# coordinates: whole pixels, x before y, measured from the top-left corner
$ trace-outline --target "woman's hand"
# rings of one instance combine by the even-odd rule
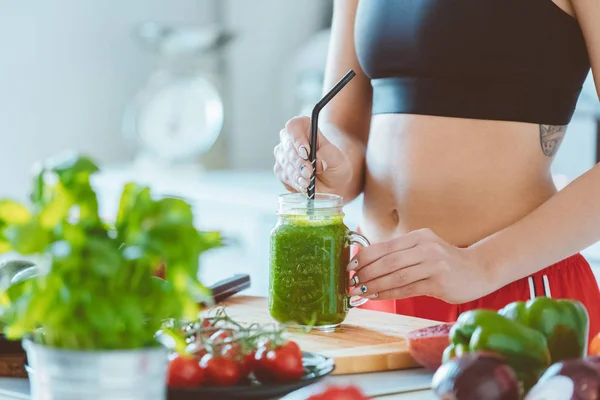
[[[485,263],[478,259],[477,254],[470,249],[461,249],[445,242],[429,229],[423,229],[409,233],[398,238],[361,249],[358,255],[350,261],[347,269],[357,271],[350,283],[355,287],[349,294],[380,300],[397,299],[427,295],[455,304],[459,304],[480,298],[496,290],[489,269]]]
[[[310,134],[310,117],[295,117],[287,122],[285,128],[280,131],[280,142],[274,149],[275,160],[274,173],[289,191],[306,192],[308,188],[313,169],[309,160],[310,148],[309,140]],[[348,183],[352,176],[351,164],[348,158],[319,131],[317,140],[316,187],[315,191],[319,193],[336,193]]]

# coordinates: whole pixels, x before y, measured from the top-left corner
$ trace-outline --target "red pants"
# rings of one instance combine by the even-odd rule
[[[484,308],[497,310],[514,301],[525,301],[538,296],[546,296],[554,298],[562,298],[575,299],[583,303],[588,310],[590,321],[590,342],[593,337],[600,332],[600,293],[597,281],[588,263],[582,255],[576,254],[530,276],[511,283],[484,297],[467,303],[457,305],[448,303],[432,297],[425,296],[396,300],[369,301],[361,308],[412,316],[444,322],[454,322],[462,312],[474,309]]]

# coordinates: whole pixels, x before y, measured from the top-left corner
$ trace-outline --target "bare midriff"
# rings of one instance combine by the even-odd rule
[[[364,194],[364,212],[360,230],[373,242],[380,242],[420,228],[428,228],[453,245],[469,245],[518,221],[550,198],[556,191],[550,172],[552,158],[545,155],[540,144],[539,125],[519,122],[491,121],[404,114],[386,114],[373,116],[367,149]]]

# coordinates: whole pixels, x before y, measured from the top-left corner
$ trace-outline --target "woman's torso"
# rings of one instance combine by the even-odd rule
[[[547,141],[540,135],[540,122],[515,122],[501,119],[494,120],[469,117],[422,115],[418,113],[390,113],[382,112],[373,116],[367,150],[364,195],[364,215],[361,228],[373,241],[381,241],[426,226],[451,243],[457,245],[469,245],[519,220],[551,197],[556,191],[550,172],[551,163],[565,128],[544,127],[555,131]],[[560,16],[552,14],[556,17],[573,18],[566,14]],[[546,142],[546,149],[542,150],[542,142]],[[493,2],[501,0],[481,0],[485,2]],[[540,102],[547,102],[547,98],[540,98]],[[564,12],[557,8],[551,12]],[[506,21],[507,30],[512,25]],[[568,8],[567,3],[560,6]],[[390,47],[386,51],[395,51]]]
[[[540,143],[539,127],[532,124],[496,121],[480,121],[416,115],[391,114],[374,116],[367,150],[364,195],[364,213],[361,228],[369,238],[377,242],[426,226],[451,243],[457,245],[469,245],[509,225],[526,215],[553,195],[556,191],[550,173],[551,158],[543,154]]]

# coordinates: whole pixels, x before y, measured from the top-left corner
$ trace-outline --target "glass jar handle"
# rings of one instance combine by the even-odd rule
[[[351,230],[348,234],[348,240],[351,245],[357,245],[364,248],[369,246],[370,244],[369,240],[366,237],[359,233]],[[350,308],[355,308],[360,306],[364,304],[370,300],[366,298],[362,298],[359,296],[351,296],[349,302]]]

